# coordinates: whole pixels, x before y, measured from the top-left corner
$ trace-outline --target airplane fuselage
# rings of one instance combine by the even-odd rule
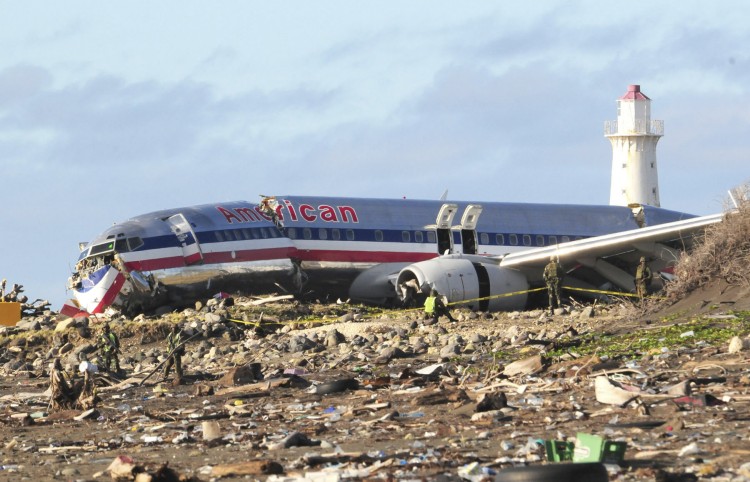
[[[213,293],[223,290],[237,290],[247,293],[277,291],[279,286],[290,291],[313,289],[322,294],[342,295],[362,272],[381,266],[398,267],[434,258],[447,252],[486,256],[500,256],[522,250],[546,246],[690,218],[688,214],[645,206],[639,220],[628,207],[514,203],[481,203],[481,213],[473,230],[442,228],[436,224],[436,216],[445,203],[440,201],[368,199],[300,196],[279,196],[258,204],[241,201],[211,204],[165,210],[137,216],[109,228],[89,243],[81,253],[70,286],[81,308],[89,312],[99,312],[111,304],[144,310],[162,295],[161,301],[178,298],[186,294]],[[456,212],[465,212],[473,203],[453,202]],[[375,290],[372,299],[382,301],[383,289]],[[110,281],[100,284],[108,276]]]

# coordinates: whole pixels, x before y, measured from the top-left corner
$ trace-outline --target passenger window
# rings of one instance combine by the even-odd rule
[[[328,236],[327,235],[327,230],[323,228],[320,228],[318,231],[319,239],[322,240],[326,240]]]
[[[418,243],[422,243],[424,239],[424,237],[423,232],[419,231],[417,231],[413,234],[415,234],[415,241]]]
[[[383,232],[380,230],[375,230],[374,234],[375,240],[375,241],[382,242],[383,240]]]
[[[242,229],[241,231],[244,240],[250,240],[252,236],[249,229]]]
[[[312,239],[311,229],[309,228],[304,228],[303,231],[303,236],[305,240],[309,240]]]
[[[497,245],[501,245],[501,246],[505,244],[504,235],[502,234],[496,234],[495,239]]]
[[[536,235],[536,245],[539,246],[544,246],[544,236],[540,235]]]
[[[557,243],[557,236],[556,236],[552,235],[554,236],[549,236],[549,244],[552,245],[556,245]]]
[[[516,234],[510,234],[509,237],[510,245],[515,246],[519,245],[518,244],[518,238]]]
[[[411,239],[409,231],[402,231],[402,241],[406,243],[410,242]]]
[[[562,236],[561,239],[562,242],[565,243],[569,242],[570,240],[571,239],[567,236]]]
[[[340,230],[338,229],[332,229],[331,232],[331,238],[334,240],[339,240],[341,239]]]
[[[287,228],[286,230],[287,236],[291,239],[297,239],[297,232],[296,228]]]
[[[480,236],[480,244],[487,245],[489,244],[489,235],[486,233],[481,233]]]
[[[428,231],[427,233],[427,237],[428,243],[436,243],[436,235],[435,231]]]
[[[583,239],[581,236],[576,236],[575,239],[577,241]]]
[[[241,230],[234,230],[234,234],[235,240],[242,240],[243,238],[243,236]]]
[[[221,231],[215,231],[215,233],[214,233],[217,240],[217,241],[222,242],[224,241],[223,236]]]
[[[531,246],[531,236],[529,235],[523,235],[523,242],[524,246]]]
[[[356,240],[355,239],[355,233],[353,230],[349,229],[347,230],[346,231],[346,239],[350,241]]]

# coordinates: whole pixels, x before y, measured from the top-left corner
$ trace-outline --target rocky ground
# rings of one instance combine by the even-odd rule
[[[130,320],[111,315],[110,327],[121,337],[123,376],[98,375],[100,402],[94,411],[49,409],[48,363],[58,356],[72,378],[81,359],[94,357],[93,349],[103,318],[58,322],[52,313],[24,319],[22,329],[5,329],[0,338],[0,480],[107,480],[124,473],[122,480],[153,480],[337,480],[341,479],[456,480],[491,480],[509,466],[548,464],[544,440],[574,441],[579,432],[626,444],[624,458],[607,463],[609,480],[750,481],[750,369],[747,364],[750,317],[747,292],[714,283],[671,307],[646,312],[625,301],[606,306],[575,305],[548,317],[543,311],[485,314],[457,310],[459,322],[426,323],[417,311],[376,312],[348,305],[305,305],[289,300],[254,305],[250,299],[212,300],[193,309]],[[165,336],[174,322],[183,324],[185,336],[192,336],[185,359],[186,384],[161,383],[159,374],[144,380],[163,357]]]

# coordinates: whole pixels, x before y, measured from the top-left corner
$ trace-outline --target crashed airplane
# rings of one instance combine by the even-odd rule
[[[605,134],[613,148],[610,205],[600,206],[482,202],[454,202],[294,196],[261,196],[261,203],[236,202],[204,205],[147,213],[111,227],[84,247],[68,284],[76,299],[62,311],[97,313],[112,305],[128,313],[143,312],[163,304],[175,305],[224,290],[249,294],[283,290],[298,294],[330,295],[370,303],[416,304],[434,287],[451,302],[482,311],[517,309],[537,301],[544,266],[551,256],[558,256],[566,272],[565,286],[583,295],[609,290],[632,292],[635,266],[642,255],[648,258],[652,271],[667,272],[704,226],[721,221],[722,214],[700,217],[659,208],[655,148],[663,132],[663,122],[650,120],[650,99],[634,84],[617,102],[618,120],[605,122]]]
[[[654,271],[669,271],[683,249],[690,246],[694,234],[723,218],[721,214],[700,217],[650,206],[599,206],[510,203],[485,203],[294,196],[263,196],[261,203],[231,202],[164,210],[142,215],[112,226],[83,247],[68,285],[75,299],[63,308],[65,315],[78,312],[99,313],[111,305],[131,314],[147,311],[162,305],[177,305],[222,291],[255,294],[284,291],[299,294],[312,292],[318,297],[329,295],[374,304],[417,302],[432,287],[447,297],[449,302],[484,311],[520,309],[535,301],[531,290],[542,285],[542,270],[550,256],[558,256],[566,272],[565,285],[587,290],[606,289],[633,292],[633,270],[640,256],[646,256]]]

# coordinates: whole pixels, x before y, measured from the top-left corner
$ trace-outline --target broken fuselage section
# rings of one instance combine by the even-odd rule
[[[237,290],[259,292],[278,290],[278,286],[295,289],[302,283],[301,274],[294,259],[294,246],[282,233],[274,219],[259,206],[243,202],[234,202],[160,211],[139,216],[113,226],[98,236],[82,249],[74,272],[68,281],[78,309],[91,313],[99,313],[111,305],[128,313],[139,313],[166,304],[180,304],[202,293]]]

